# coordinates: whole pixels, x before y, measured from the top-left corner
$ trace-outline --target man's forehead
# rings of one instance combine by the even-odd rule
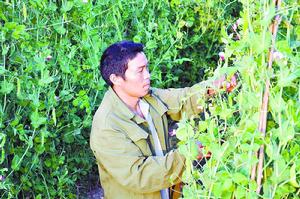
[[[140,53],[138,53],[135,58],[134,58],[128,62],[128,67],[132,67],[136,68],[144,66],[148,64],[148,61],[144,53],[142,52]]]

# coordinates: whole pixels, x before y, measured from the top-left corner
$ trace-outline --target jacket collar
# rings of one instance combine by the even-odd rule
[[[144,100],[148,102],[158,113],[161,117],[166,111],[167,113],[168,109],[158,97],[153,94],[153,89],[151,88],[149,92],[150,93],[145,96],[144,95]]]
[[[115,114],[116,114],[122,118],[132,120],[134,120],[138,125],[146,121],[142,118],[134,114],[128,107],[119,97],[116,93],[112,88],[113,87],[109,87],[108,91],[109,99],[110,101],[111,99],[112,106],[114,109],[115,111],[116,109]]]
[[[144,122],[146,122],[146,120],[134,114],[127,106],[119,97],[112,88],[113,87],[109,87],[108,92],[109,99],[114,107],[118,109],[115,113],[125,119],[133,119],[136,123],[140,124]],[[166,106],[152,94],[152,90],[151,88],[149,92],[146,96],[142,97],[158,112],[161,117],[167,110]]]
[[[128,119],[132,119],[134,116],[135,115],[127,106],[119,97],[112,88],[113,87],[109,87],[108,92],[107,90],[109,98],[108,99],[112,105],[112,107],[118,109],[115,113],[124,118]]]

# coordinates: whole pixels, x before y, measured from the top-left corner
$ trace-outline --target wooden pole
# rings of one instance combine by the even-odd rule
[[[262,134],[264,138],[266,134],[267,113],[268,111],[269,89],[270,91],[270,81],[269,77],[266,81],[264,95],[260,113],[259,130]],[[278,26],[281,20],[280,16],[276,15],[274,20],[271,26],[272,38],[272,43],[271,47],[269,51],[268,62],[268,69],[272,68],[273,59],[273,55],[276,39],[277,32],[278,30]],[[263,171],[264,151],[264,145],[261,145],[258,153],[259,157],[258,156],[259,160],[257,168],[257,178],[256,180],[257,184],[257,188],[256,193],[259,194],[261,190],[261,183],[263,176]],[[281,0],[273,0],[274,3],[278,11],[281,3]],[[253,176],[251,174],[251,180]],[[254,170],[256,168],[256,164],[255,166]],[[253,173],[253,168],[252,171]]]

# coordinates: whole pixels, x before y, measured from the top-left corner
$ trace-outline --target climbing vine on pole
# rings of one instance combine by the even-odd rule
[[[235,73],[239,75],[238,85],[230,94],[220,88],[218,95],[207,101],[199,98],[199,106],[203,107],[204,113],[196,118],[187,118],[180,122],[178,132],[182,136],[186,131],[189,135],[189,139],[181,140],[178,146],[184,155],[192,151],[194,141],[200,141],[204,146],[204,153],[211,152],[211,159],[207,160],[205,165],[195,165],[195,160],[187,157],[187,165],[191,165],[183,175],[184,186],[183,191],[184,198],[299,198],[300,168],[300,69],[300,60],[299,51],[300,47],[299,6],[296,1],[261,1],[241,0],[243,7],[240,17],[233,23],[222,29],[224,49],[219,53],[220,57],[219,64],[212,78],[216,78],[226,73],[229,79]],[[195,134],[191,137],[190,129],[194,129]],[[260,150],[260,156],[254,155]]]

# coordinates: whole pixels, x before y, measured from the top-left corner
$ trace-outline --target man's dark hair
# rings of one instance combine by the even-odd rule
[[[106,49],[103,54],[101,58],[100,67],[100,71],[103,78],[108,85],[111,86],[113,85],[109,78],[111,74],[116,74],[114,75],[121,76],[124,80],[125,78],[125,71],[127,70],[129,61],[136,57],[136,56],[139,52],[143,52],[143,44],[139,43],[136,43],[132,41],[122,41],[113,44]]]

